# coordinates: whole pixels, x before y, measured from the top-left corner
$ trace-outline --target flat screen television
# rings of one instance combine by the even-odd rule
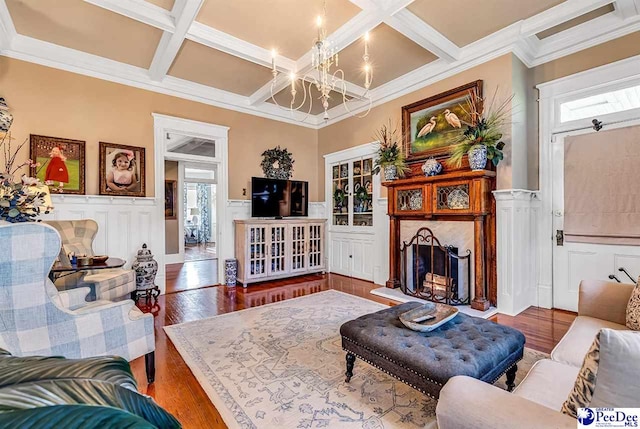
[[[276,217],[307,216],[308,208],[308,183],[300,181],[291,181],[253,177],[251,189],[252,213],[252,217]]]

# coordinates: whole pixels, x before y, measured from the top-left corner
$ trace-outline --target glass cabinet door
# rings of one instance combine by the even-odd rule
[[[355,227],[373,227],[373,158],[363,158],[332,165],[332,224],[338,226]]]
[[[265,276],[267,272],[267,244],[266,227],[263,226],[249,227],[249,263],[250,269],[247,277],[253,278]]]
[[[366,158],[357,161],[353,161],[352,176],[353,187],[352,198],[353,220],[352,225],[357,227],[368,226],[373,226],[373,187],[372,164],[372,158]]]
[[[349,183],[349,163],[341,163],[332,166],[332,179],[333,201],[332,218],[333,225],[340,225],[349,226],[349,203],[348,205],[350,188]]]

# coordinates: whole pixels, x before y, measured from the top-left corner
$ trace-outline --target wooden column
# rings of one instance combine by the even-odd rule
[[[476,216],[474,220],[474,237],[475,289],[475,295],[471,304],[471,308],[482,311],[489,309],[489,302],[486,298],[486,272],[486,253],[485,230],[485,216]]]
[[[400,286],[400,260],[399,256],[400,242],[400,221],[395,215],[390,215],[390,224],[389,247],[389,278],[386,283],[386,287],[391,288],[395,288]]]

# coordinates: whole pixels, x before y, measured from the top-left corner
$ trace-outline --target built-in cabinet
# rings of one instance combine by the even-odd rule
[[[250,219],[248,220],[235,220],[235,254],[238,261],[238,280],[245,286],[250,283],[316,272],[325,271],[325,229],[326,221],[322,219],[296,219],[268,220]]]
[[[374,204],[379,196],[380,182],[379,176],[373,174],[373,165],[375,149],[374,143],[361,146],[325,155],[325,197],[328,211],[327,216],[329,220],[328,233],[329,271],[335,273],[367,280],[373,280],[374,272],[374,227],[376,223],[374,212]]]

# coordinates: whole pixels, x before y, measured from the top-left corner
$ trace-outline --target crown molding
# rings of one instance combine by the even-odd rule
[[[319,122],[315,116],[308,118],[303,122],[305,115],[292,115],[274,106],[261,106],[259,109],[250,105],[247,97],[166,75],[162,82],[154,81],[150,78],[148,70],[116,61],[20,35],[17,35],[13,40],[11,49],[2,50],[0,54],[9,57],[83,75],[190,100],[210,105],[305,127],[317,129]]]
[[[143,0],[83,0],[86,2],[94,5],[125,16],[140,22],[168,32],[175,32],[175,21],[170,11]]]
[[[537,66],[552,61],[629,34],[640,30],[640,14],[626,19],[622,19],[614,14],[610,13],[599,17],[557,34],[544,39],[544,43],[540,43],[540,48],[531,66]]]
[[[143,0],[84,0],[90,3],[164,30],[150,70],[140,68],[17,34],[4,0],[0,0],[0,54],[14,58],[228,109],[314,129],[322,128],[421,88],[511,52],[530,68],[640,30],[640,0],[570,0],[532,17],[514,24],[462,48],[458,47],[405,8],[412,0],[349,0],[363,10],[327,38],[336,46],[343,49],[361,37],[363,33],[384,22],[441,58],[369,91],[372,103],[361,99],[365,89],[345,80],[348,94],[353,97],[348,110],[341,105],[329,110],[332,119],[324,121],[323,114],[309,115],[284,109],[266,101],[271,95],[271,80],[249,97],[165,75],[185,38],[264,66],[270,66],[271,55],[269,51],[194,21],[203,0],[176,0],[173,10],[169,12]],[[541,40],[534,34],[613,2],[615,11]],[[278,57],[279,72],[294,71],[300,76],[311,72],[310,51],[297,60]],[[289,78],[280,72],[276,87],[278,93],[289,84]]]

